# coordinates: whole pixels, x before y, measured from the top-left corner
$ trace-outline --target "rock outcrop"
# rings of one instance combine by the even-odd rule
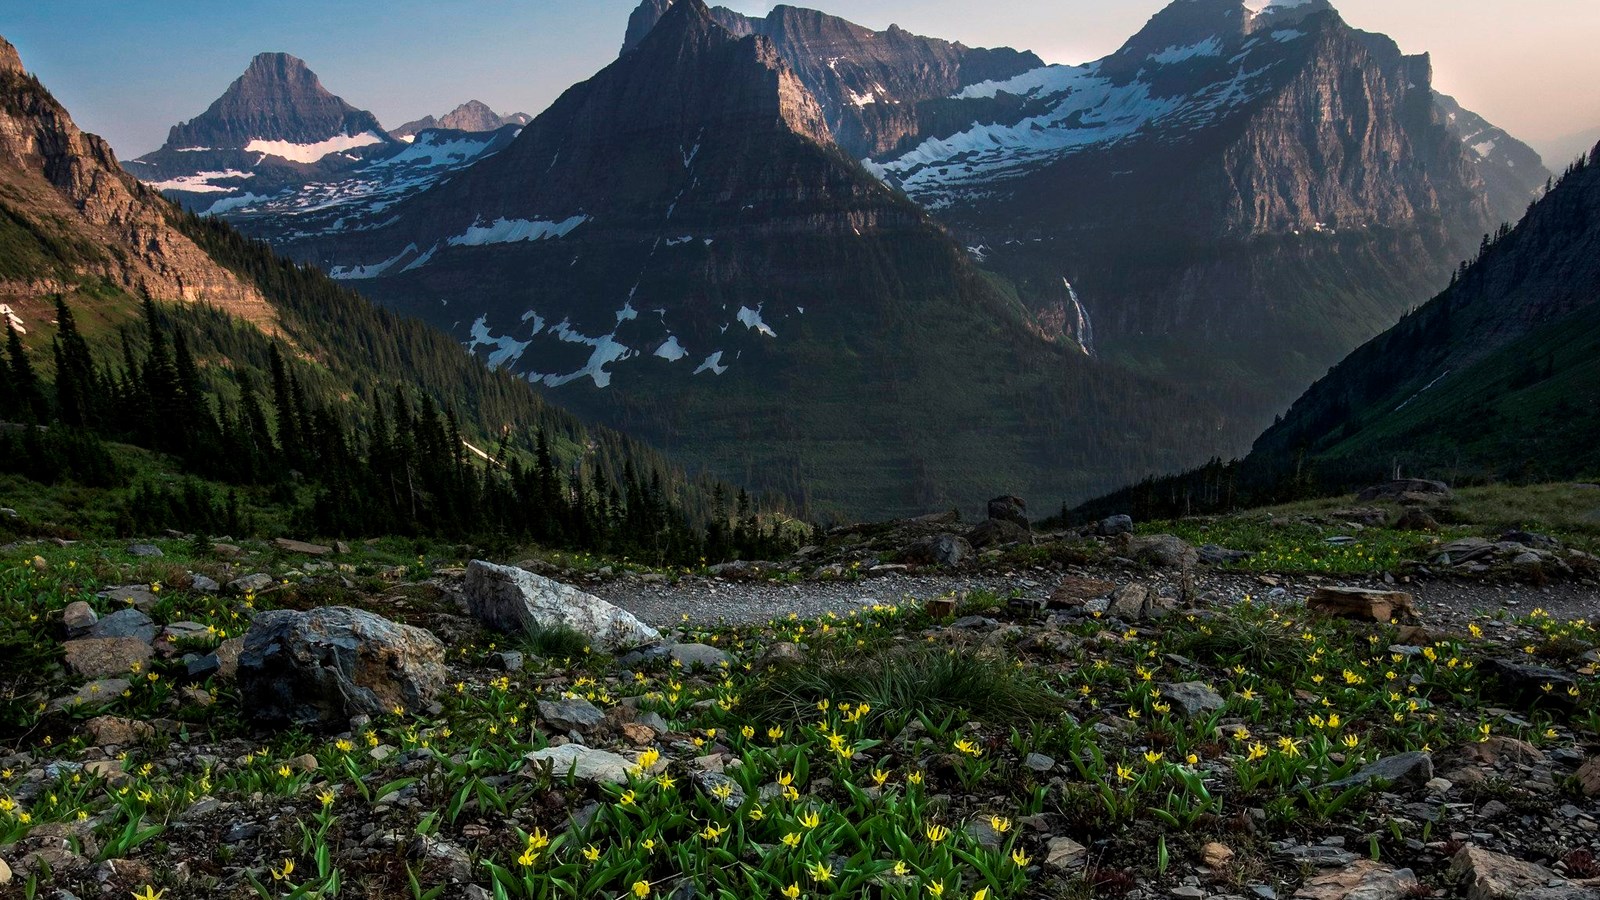
[[[511,635],[525,635],[542,629],[564,627],[581,633],[598,647],[607,650],[623,650],[661,641],[660,633],[627,612],[603,600],[566,585],[521,569],[475,560],[469,564],[463,588],[468,611],[488,627]]]
[[[381,716],[397,708],[415,712],[427,707],[444,686],[443,645],[428,631],[392,622],[371,612],[343,607],[325,607],[308,611],[274,610],[258,614],[246,635],[238,661],[237,680],[248,711],[260,721],[321,728],[342,728],[356,715]]]

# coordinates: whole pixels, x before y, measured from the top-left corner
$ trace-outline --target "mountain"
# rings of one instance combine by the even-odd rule
[[[1353,29],[1326,1],[1176,0],[1112,55],[1087,65],[1042,67],[1012,78],[967,86],[951,97],[923,102],[914,146],[873,157],[868,167],[946,222],[986,267],[1013,280],[1040,327],[1109,361],[1182,383],[1204,384],[1227,412],[1262,427],[1312,379],[1441,285],[1486,232],[1519,217],[1549,176],[1530,150],[1432,90],[1429,57],[1404,55],[1390,38]]]
[[[328,91],[302,60],[284,53],[262,53],[254,58],[247,69],[203,114],[171,128],[167,142],[158,150],[127,163],[127,167],[142,180],[195,208],[214,206],[219,199],[235,205],[241,197],[269,197],[284,189],[345,172],[373,153],[392,149],[396,144],[371,113],[357,109]]]
[[[737,37],[758,34],[766,37],[820,104],[834,139],[851,156],[858,159],[891,151],[919,132],[919,103],[946,97],[970,85],[1011,77],[1044,65],[1036,55],[1007,48],[983,49],[914,35],[894,25],[881,33],[815,10],[777,4],[765,17],[752,17],[718,6],[711,13],[715,21]],[[632,52],[671,6],[674,0],[644,0],[630,18],[622,53]]]
[[[25,326],[45,318],[44,297],[62,292],[93,297],[108,291],[149,295],[166,301],[211,304],[272,331],[276,326],[277,314],[256,287],[218,264],[173,222],[172,207],[156,193],[121,172],[110,147],[100,137],[80,132],[68,114],[24,67],[14,47],[0,37],[0,250],[0,296]]]
[[[185,207],[204,214],[222,217],[252,236],[272,240],[368,225],[399,199],[413,195],[451,173],[509,145],[528,118],[522,114],[501,118],[476,100],[462,105],[438,121],[430,117],[388,134],[372,116],[328,92],[303,61],[283,53],[263,53],[203,115],[174,127],[164,148],[125,164],[131,173]]]
[[[97,355],[106,387],[129,386],[150,375],[120,370],[123,354],[146,349],[141,306],[149,297],[161,318],[186,333],[207,395],[199,401],[207,411],[218,407],[231,425],[247,416],[240,398],[270,393],[273,345],[281,346],[307,402],[318,404],[315,419],[359,432],[385,420],[381,405],[400,393],[411,398],[419,415],[433,410],[476,447],[492,447],[504,437],[528,450],[532,433],[543,432],[582,504],[594,501],[582,489],[621,483],[624,472],[659,473],[670,501],[705,521],[727,488],[690,475],[657,452],[610,429],[593,427],[547,402],[525,382],[487,368],[442,332],[383,310],[317,272],[277,256],[219,221],[187,214],[123,170],[105,140],[79,130],[67,112],[24,67],[13,46],[0,37],[0,297],[8,321],[27,330],[23,340],[40,370],[52,372],[52,342],[57,332],[55,297],[61,294]],[[165,419],[155,424],[163,435],[199,433],[199,421]],[[454,444],[444,448],[447,456],[465,456]],[[349,443],[344,450],[359,457],[361,447]]]
[[[1382,476],[1397,467],[1410,476],[1556,478],[1600,472],[1600,450],[1593,441],[1600,428],[1600,154],[1596,146],[1584,165],[1576,165],[1514,228],[1497,236],[1443,293],[1352,354],[1306,392],[1280,421],[1259,439],[1246,463],[1269,479],[1295,466],[1301,456],[1322,481],[1336,485]]]
[[[495,113],[485,104],[476,100],[470,100],[441,117],[428,116],[405,124],[389,132],[390,136],[403,141],[412,138],[421,132],[431,130],[446,130],[472,133],[497,131],[509,125],[524,126],[532,120],[527,113],[515,113],[504,116]]]
[[[1581,129],[1563,136],[1547,140],[1541,143],[1540,151],[1545,158],[1557,164],[1564,164],[1584,154],[1600,140],[1600,125]]]
[[[389,224],[286,241],[281,246],[343,278],[386,306],[439,324],[491,363],[542,385],[559,402],[722,472],[808,500],[816,510],[856,515],[891,515],[953,505],[972,508],[1004,489],[1052,499],[1078,496],[1150,466],[1164,467],[1197,454],[1228,426],[1199,398],[1120,373],[1038,336],[1004,285],[983,274],[925,213],[872,178],[834,145],[823,109],[765,35],[739,37],[722,27],[700,0],[680,0],[633,49],[588,81],[573,87],[524,129],[511,146],[385,211]]]

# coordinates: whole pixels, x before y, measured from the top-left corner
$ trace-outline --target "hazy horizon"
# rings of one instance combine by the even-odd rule
[[[135,0],[110,6],[91,0],[58,0],[0,14],[0,34],[16,44],[28,69],[39,75],[85,129],[105,136],[122,158],[132,158],[159,147],[171,126],[202,113],[261,51],[284,51],[305,59],[330,91],[371,112],[388,128],[479,98],[499,112],[539,114],[565,89],[588,78],[615,59],[634,0],[594,0],[582,6],[532,6],[489,0],[441,7],[416,0],[394,0],[364,19],[351,19],[348,3],[335,8],[302,0],[236,2],[223,8],[193,0]],[[1600,138],[1600,58],[1591,45],[1600,32],[1600,5],[1588,0],[1541,0],[1516,6],[1495,0],[1334,0],[1345,19],[1357,28],[1389,34],[1408,53],[1431,52],[1437,88],[1539,150],[1553,169]],[[880,30],[892,23],[911,31],[976,46],[1007,46],[1032,50],[1051,63],[1082,63],[1111,53],[1168,0],[1124,0],[1113,5],[1089,0],[1020,0],[1003,14],[972,21],[970,0],[824,0],[802,3]],[[729,2],[742,13],[763,14],[772,2]]]

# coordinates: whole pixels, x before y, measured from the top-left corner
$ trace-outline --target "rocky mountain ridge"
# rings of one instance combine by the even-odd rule
[[[748,16],[723,7],[712,8],[712,17],[735,36],[765,35],[822,106],[835,140],[851,157],[862,158],[888,152],[919,133],[919,103],[946,97],[969,85],[1013,76],[1044,65],[1034,53],[1006,48],[984,49],[916,35],[893,25],[881,33],[816,10],[778,4],[764,17]],[[622,52],[630,53],[671,6],[674,0],[644,0],[630,18]]]
[[[7,258],[0,266],[0,295],[21,319],[43,314],[47,295],[89,289],[103,280],[123,290],[167,301],[212,304],[270,331],[276,317],[257,289],[217,264],[173,224],[174,211],[161,197],[124,172],[104,139],[80,131],[64,108],[25,69],[14,47],[0,37],[0,214],[0,231],[6,236]]]
[[[389,131],[390,135],[400,141],[415,137],[420,132],[431,130],[444,130],[468,132],[487,132],[496,131],[508,125],[526,126],[533,118],[525,113],[513,113],[502,116],[494,112],[488,105],[476,100],[470,100],[440,117],[429,115]]]
[[[930,503],[975,504],[996,491],[990,479],[1018,477],[1051,496],[1103,478],[1191,444],[1091,430],[1063,438],[1060,422],[1121,420],[1117,406],[1143,410],[1133,434],[1174,421],[1155,409],[1204,409],[1191,397],[1090,363],[1034,335],[1018,306],[982,276],[927,214],[874,180],[834,145],[820,105],[764,35],[737,37],[699,1],[677,3],[639,45],[587,82],[570,89],[503,151],[385,212],[395,221],[382,227],[321,235],[284,245],[390,306],[441,325],[489,361],[557,392],[560,402],[693,455],[717,471],[745,473],[757,485],[806,495],[823,508],[856,515],[920,511]],[[1176,427],[1195,436],[1222,425],[1202,415]],[[972,424],[957,436],[936,424],[954,417]]]

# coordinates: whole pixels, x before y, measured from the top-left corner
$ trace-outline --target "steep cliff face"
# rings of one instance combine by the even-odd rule
[[[590,80],[571,89],[524,130],[511,147],[385,213],[396,221],[384,227],[330,234],[289,245],[384,304],[440,324],[490,362],[545,387],[556,400],[751,484],[804,495],[816,509],[851,515],[897,515],[952,504],[974,507],[1006,483],[1037,496],[1075,496],[1199,450],[1226,427],[1200,400],[1109,369],[1035,336],[1018,305],[999,292],[925,213],[875,180],[835,147],[819,105],[765,35],[737,36],[720,26],[700,0],[679,0],[637,46]]]
[[[1140,369],[1211,387],[1231,412],[1264,426],[1311,379],[1437,288],[1486,231],[1520,215],[1548,173],[1525,157],[1482,159],[1465,140],[1466,118],[1441,115],[1427,56],[1405,56],[1390,39],[1351,28],[1327,2],[1247,4],[1234,0],[1179,0],[1160,12],[1117,53],[1085,66],[1043,68],[1003,81],[968,86],[951,98],[924,104],[927,129],[911,149],[882,155],[870,164],[877,174],[941,216],[990,266],[1017,281],[1040,322],[1081,347],[1092,329],[1096,353]]]
[[[265,328],[272,328],[274,314],[257,291],[218,265],[172,225],[176,209],[121,170],[107,142],[79,130],[65,110],[23,67],[14,47],[0,37],[0,214],[0,223],[14,258],[0,268],[0,293],[12,305],[33,307],[46,294],[70,292],[102,278],[131,293],[146,293],[160,300],[212,303]]]
[[[357,109],[328,91],[302,60],[284,53],[264,53],[255,57],[248,67],[204,113],[172,128],[165,146],[126,164],[132,174],[183,204],[197,210],[223,212],[312,183],[338,178],[366,161],[395,153],[403,146],[385,132],[372,113]]]
[[[948,96],[968,85],[1013,76],[1043,65],[1036,55],[1004,48],[989,50],[914,35],[897,26],[878,32],[815,10],[778,4],[766,17],[751,17],[720,7],[711,10],[715,21],[736,36],[765,35],[822,106],[831,132],[841,147],[856,159],[891,151],[920,132],[919,103]],[[630,53],[671,6],[671,0],[645,0],[632,14],[622,52]]]

